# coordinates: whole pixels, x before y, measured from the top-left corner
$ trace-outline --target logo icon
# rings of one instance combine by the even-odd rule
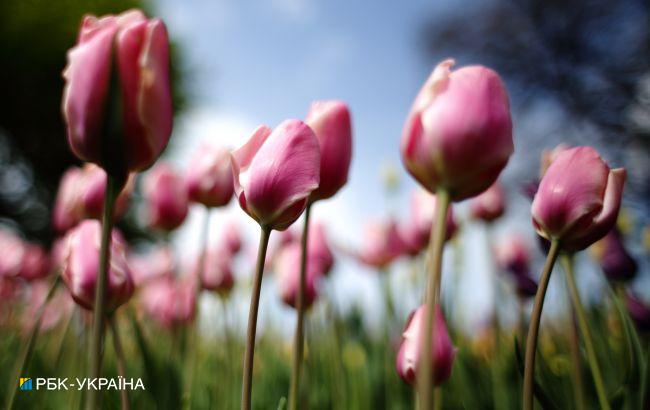
[[[20,378],[19,381],[20,386],[20,390],[27,391],[31,391],[33,388],[33,382],[31,378]]]

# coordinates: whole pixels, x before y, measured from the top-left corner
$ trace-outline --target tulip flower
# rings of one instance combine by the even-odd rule
[[[112,172],[139,171],[150,167],[166,146],[172,130],[172,106],[169,76],[169,42],[165,25],[159,18],[149,19],[139,10],[131,10],[118,15],[109,15],[98,18],[94,16],[85,16],[81,25],[76,45],[68,53],[68,63],[63,73],[65,84],[62,107],[67,126],[68,140],[73,152],[83,161],[95,163]]]
[[[233,221],[229,219],[223,226],[221,231],[222,235],[220,239],[220,246],[226,249],[231,255],[235,255],[241,251],[242,245],[242,236],[239,228],[237,224]]]
[[[359,260],[365,264],[380,269],[385,268],[397,258],[402,255],[405,249],[405,245],[400,236],[395,221],[391,220],[385,222],[373,221],[369,222],[364,228],[363,241],[362,246],[358,254]]]
[[[334,265],[334,257],[328,241],[325,227],[320,221],[315,221],[310,224],[309,233],[309,240],[307,246],[307,256],[309,260],[319,264],[321,272],[325,276],[329,274]]]
[[[13,232],[7,229],[0,227],[0,248],[4,252],[0,260],[0,277],[10,278],[19,275],[26,250],[24,241]]]
[[[50,260],[49,256],[41,246],[29,243],[26,243],[20,270],[19,276],[28,281],[32,281],[43,278],[50,273]]]
[[[519,297],[527,297],[534,296],[537,290],[537,283],[531,276],[529,267],[531,260],[531,256],[528,249],[525,245],[525,240],[517,235],[509,235],[498,243],[494,250],[496,264],[504,271],[509,273],[514,281],[515,288]]]
[[[397,373],[408,384],[415,385],[420,366],[430,366],[432,370],[434,387],[439,385],[450,378],[456,350],[452,344],[448,333],[444,317],[439,306],[436,306],[433,332],[432,337],[432,347],[433,353],[431,363],[422,363],[421,333],[424,331],[424,322],[426,310],[423,304],[412,313],[408,320],[403,334],[396,361]]]
[[[186,189],[180,176],[167,164],[162,163],[158,165],[147,174],[143,182],[143,194],[146,201],[148,213],[148,222],[151,227],[167,231],[173,230],[179,227],[184,221],[188,213],[189,206]]]
[[[300,120],[286,120],[273,131],[265,126],[259,126],[245,145],[232,153],[232,164],[235,191],[240,207],[263,227],[268,229],[283,230],[289,227],[304,211],[310,195],[319,185],[319,174],[320,154],[318,140],[311,129]]]
[[[482,220],[488,223],[493,221],[502,216],[505,210],[505,193],[498,180],[485,191],[473,199],[470,204],[471,208],[471,213],[473,218]]]
[[[232,197],[234,192],[232,171],[230,159],[230,152],[224,148],[207,144],[202,144],[192,159],[185,178],[185,183],[189,199],[194,202],[203,204],[207,207],[219,207],[227,205]]]
[[[280,295],[284,303],[292,307],[296,308],[298,295],[300,284],[301,260],[302,255],[300,243],[294,243],[282,249],[275,263],[275,276]],[[313,303],[318,295],[317,285],[318,281],[324,274],[322,262],[311,254],[307,263],[307,270],[305,278],[304,307],[309,308]]]
[[[592,248],[597,259],[600,264],[607,279],[611,281],[627,281],[633,279],[637,271],[637,264],[625,247],[620,233],[615,227],[603,238],[594,244]]]
[[[318,188],[311,193],[310,201],[330,198],[336,194],[347,181],[352,154],[352,130],[350,113],[346,104],[341,101],[319,101],[312,104],[305,121],[317,136],[320,148],[320,182]]]
[[[145,285],[139,295],[139,302],[143,309],[156,323],[165,328],[172,329],[191,323],[194,319],[196,312],[196,291],[191,281],[180,279],[175,279],[170,276],[166,276],[153,280]]]
[[[130,254],[127,259],[133,281],[137,288],[152,280],[163,277],[173,276],[175,265],[174,256],[172,250],[166,246],[161,246],[143,254]]]
[[[433,193],[441,189],[448,191],[453,201],[459,201],[479,194],[493,184],[507,163],[513,151],[512,126],[507,92],[498,74],[488,68],[480,66],[468,66],[451,72],[454,60],[445,60],[436,67],[415,99],[404,128],[401,144],[402,159],[407,170],[423,187]]]
[[[79,305],[87,309],[94,309],[95,291],[99,269],[101,224],[96,220],[86,220],[81,223],[69,233],[64,268],[61,275],[73,298]],[[130,272],[126,262],[125,245],[121,235],[117,230],[113,230],[112,235],[109,270],[106,291],[106,308],[110,312],[128,301],[133,293],[134,287]]]
[[[409,220],[404,224],[400,226],[399,233],[405,246],[405,250],[408,254],[413,256],[417,255],[426,248],[429,243],[437,205],[437,201],[436,196],[423,189],[415,189],[411,196]],[[451,239],[456,232],[458,227],[455,220],[451,205],[446,218],[445,241]]]
[[[590,147],[576,147],[560,153],[551,164],[542,179],[532,204],[533,224],[538,233],[545,238],[559,240],[563,250],[576,251],[584,249],[606,235],[614,226],[619,210],[626,173],[623,168],[611,170],[594,149]]]
[[[232,255],[227,249],[217,248],[208,250],[205,255],[203,268],[201,272],[201,284],[204,289],[217,292],[221,295],[227,296],[234,285],[234,277],[232,271]]]

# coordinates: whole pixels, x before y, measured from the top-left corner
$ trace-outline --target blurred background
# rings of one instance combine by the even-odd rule
[[[502,75],[510,94],[514,120],[515,153],[501,178],[507,197],[507,213],[488,232],[483,224],[464,224],[458,238],[463,250],[445,257],[445,290],[457,328],[470,335],[491,319],[494,303],[488,242],[514,232],[522,235],[536,252],[532,271],[537,275],[543,261],[530,221],[530,202],[521,189],[538,177],[540,153],[561,143],[595,146],[612,167],[624,166],[628,172],[620,223],[630,253],[638,263],[638,273],[631,286],[646,300],[650,300],[648,224],[650,220],[650,4],[644,0],[502,0],[377,2],[336,0],[324,1],[292,0],[245,1],[206,0],[176,1],[3,0],[0,4],[0,80],[3,84],[0,105],[0,224],[17,230],[27,239],[49,247],[56,237],[51,225],[52,205],[62,173],[77,161],[68,148],[60,109],[66,52],[74,43],[82,14],[103,14],[138,7],[166,22],[173,44],[173,83],[176,112],[174,133],[163,158],[181,171],[190,166],[189,157],[203,139],[237,148],[258,124],[274,126],[286,118],[304,118],[312,100],[340,98],[349,104],[353,117],[354,145],[349,184],[334,198],[318,205],[313,216],[324,223],[339,253],[329,292],[341,312],[357,315],[359,328],[377,333],[383,322],[382,287],[376,271],[345,255],[363,244],[363,227],[369,219],[405,218],[414,183],[401,166],[398,149],[402,126],[414,97],[435,64],[447,57],[455,58],[458,65],[484,64]],[[293,331],[294,311],[282,305],[271,282],[262,292],[261,328],[272,327],[288,341]],[[180,259],[197,254],[202,209],[193,209],[186,223],[169,237]],[[132,207],[120,227],[130,242],[144,249],[163,240],[145,230],[137,188]],[[405,278],[412,265],[401,259],[387,272],[400,319],[420,303],[416,298],[400,297],[409,292]],[[578,261],[578,276],[587,301],[603,298],[605,281],[587,251]],[[234,203],[213,218],[211,231],[217,232],[226,220],[237,218],[254,252],[256,225]],[[220,307],[215,298],[205,296],[202,302],[201,329],[211,335]],[[232,319],[243,330],[248,306],[248,289],[235,289]],[[566,307],[554,277],[544,315],[562,314]],[[469,221],[466,203],[455,208],[460,221]],[[501,314],[506,322],[517,318],[504,307]],[[251,274],[244,268],[235,274],[244,279]]]

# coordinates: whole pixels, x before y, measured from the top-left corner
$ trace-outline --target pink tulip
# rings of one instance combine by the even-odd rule
[[[328,275],[334,264],[334,257],[329,244],[325,228],[323,224],[317,221],[310,222],[308,246],[308,251],[309,262],[314,261],[319,264],[323,275]]]
[[[409,255],[414,256],[418,254],[426,248],[429,242],[437,204],[436,196],[422,189],[415,189],[411,196],[409,219],[405,223],[400,226],[399,233],[405,246],[405,250]],[[457,230],[458,227],[454,218],[452,205],[447,212],[445,241],[451,239]]]
[[[516,234],[512,234],[499,241],[494,249],[496,264],[502,269],[513,273],[517,275],[520,274],[528,273],[530,262],[531,264],[531,256],[525,240],[520,236]]]
[[[78,304],[87,309],[93,309],[95,298],[95,288],[99,270],[101,231],[101,223],[95,220],[85,220],[69,233],[64,268],[61,275],[73,298]],[[120,233],[115,229],[112,233],[110,260],[106,292],[106,307],[109,312],[114,310],[129,300],[133,293],[134,287],[129,269],[126,262],[125,243]]]
[[[139,295],[140,304],[145,312],[156,322],[161,326],[168,329],[172,329],[192,322],[196,313],[196,291],[192,281],[185,279],[175,279],[170,276],[164,276],[148,283],[143,288]]]
[[[412,313],[407,322],[397,357],[396,365],[399,376],[408,384],[415,385],[420,363],[422,335],[424,325],[424,318],[426,313],[424,304]],[[447,329],[444,317],[439,306],[436,305],[432,343],[432,363],[427,365],[432,366],[433,383],[436,387],[448,379],[451,375],[452,367],[456,351],[451,342]]]
[[[168,165],[164,163],[160,163],[146,175],[143,184],[143,192],[147,205],[149,226],[153,228],[168,231],[178,228],[184,221],[188,213],[189,206],[186,189],[180,176]]]
[[[335,195],[347,182],[352,153],[352,134],[351,117],[347,105],[340,101],[319,101],[313,103],[305,121],[311,128],[317,136],[320,147],[320,183],[317,189],[312,192],[310,199],[314,201],[329,198]]]
[[[227,250],[231,255],[236,255],[241,250],[242,246],[242,236],[239,227],[233,220],[228,220],[224,225],[221,231],[220,246]]]
[[[491,222],[497,219],[503,215],[505,211],[505,193],[500,183],[497,181],[485,191],[473,199],[470,204],[472,217],[475,219],[479,219],[485,222]]]
[[[372,221],[365,226],[362,246],[359,252],[358,256],[361,262],[370,266],[381,269],[386,267],[404,252],[406,247],[399,234],[395,221],[392,220],[385,222]]]
[[[590,147],[576,147],[560,153],[550,166],[541,181],[532,205],[533,224],[538,233],[545,238],[559,240],[563,249],[569,251],[576,251],[584,249],[608,233],[615,224],[620,206],[626,171],[622,168],[611,170],[594,149]]]
[[[299,243],[293,243],[282,249],[275,263],[275,276],[280,295],[285,304],[295,308],[299,289],[301,254],[301,247]],[[323,269],[320,260],[308,256],[305,280],[304,304],[305,308],[309,308],[318,296],[317,285],[318,281],[323,275]]]
[[[599,262],[607,279],[611,281],[624,281],[631,280],[635,275],[637,271],[637,264],[625,247],[620,233],[615,227],[602,239],[595,244],[593,248]]]
[[[299,120],[285,120],[273,131],[265,126],[259,126],[245,145],[232,153],[232,164],[236,196],[242,209],[262,226],[268,229],[285,230],[300,216],[306,206],[310,195],[319,185],[320,155],[318,140],[311,129]]]
[[[175,262],[172,250],[166,246],[161,246],[143,254],[130,254],[128,257],[128,263],[133,281],[136,287],[139,287],[150,281],[158,278],[171,276],[174,274]]]
[[[50,273],[50,260],[49,256],[41,246],[30,243],[26,243],[25,245],[25,253],[24,253],[19,274],[20,277],[28,281],[32,281],[43,278]]]
[[[227,249],[218,248],[214,248],[206,252],[202,273],[201,284],[204,289],[217,292],[222,295],[227,295],[234,286],[234,277],[232,271],[232,256]]]
[[[68,130],[68,140],[73,152],[82,160],[95,163],[105,168],[122,164],[124,170],[137,171],[145,169],[155,161],[167,144],[172,130],[172,106],[169,76],[169,41],[164,23],[158,19],[147,19],[140,10],[131,10],[118,15],[108,15],[101,18],[85,16],[81,25],[77,43],[68,53],[68,63],[63,73],[65,84],[62,107]],[[117,120],[116,104],[120,106],[119,130],[111,123]],[[116,131],[121,140],[117,145],[113,141]],[[111,100],[113,95],[120,95],[120,102]]]
[[[492,185],[507,163],[513,151],[512,126],[507,92],[498,74],[483,66],[468,66],[452,72],[453,60],[445,60],[437,66],[422,88],[414,102],[404,128],[401,144],[402,159],[408,171],[424,188],[434,193],[440,188],[448,190],[453,201],[458,201],[477,195]]]
[[[190,200],[204,205],[208,207],[219,207],[227,205],[233,195],[234,190],[233,181],[232,170],[230,162],[230,153],[227,149],[207,144],[202,144],[190,163],[185,179],[188,196]]]
[[[26,252],[24,241],[15,233],[7,229],[0,228],[0,249],[2,249],[2,257],[0,257],[0,277],[12,278],[19,275],[23,259]]]
[[[66,170],[61,179],[54,205],[53,212],[53,225],[56,230],[61,233],[65,232],[73,227],[83,219],[80,207],[79,194],[79,187],[82,173],[81,168],[71,167]]]

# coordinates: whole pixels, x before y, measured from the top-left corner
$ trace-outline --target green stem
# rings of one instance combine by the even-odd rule
[[[93,324],[93,329],[90,354],[90,378],[99,378],[101,374],[101,370],[104,338],[104,322],[106,314],[105,304],[110,254],[111,237],[113,222],[113,211],[115,200],[122,187],[124,180],[120,181],[114,176],[107,172],[107,182],[105,194],[102,225],[99,269],[95,292]],[[94,410],[99,408],[100,390],[89,389],[86,401],[86,410]]]
[[[309,225],[310,213],[312,203],[310,201],[305,210],[304,225],[301,243],[301,262],[300,269],[299,290],[296,303],[297,317],[294,339],[294,349],[288,405],[289,410],[296,410],[298,407],[298,401],[300,385],[300,377],[304,343],[304,305],[306,281]]]
[[[115,316],[111,315],[108,320],[113,336],[113,344],[116,356],[118,375],[126,379],[126,357],[123,350],[118,327],[116,323]],[[130,403],[127,389],[121,389],[120,392],[122,410],[130,410]]]
[[[559,240],[553,240],[543,269],[538,289],[536,295],[533,309],[530,320],[528,334],[526,341],[525,361],[523,395],[523,406],[525,410],[533,410],[534,399],[533,395],[534,379],[535,358],[540,321],[544,301],[552,270],[559,253]]]
[[[572,306],[571,312],[570,335],[570,352],[572,364],[572,382],[574,389],[574,395],[575,405],[577,410],[585,410],[584,391],[582,373],[580,362],[579,340],[578,327],[575,310]]]
[[[426,311],[424,332],[421,337],[423,341],[420,345],[422,349],[421,366],[419,366],[418,381],[419,401],[420,409],[429,410],[432,406],[432,365],[432,334],[434,327],[434,318],[435,306],[439,304],[442,267],[442,255],[444,246],[446,230],[446,220],[450,202],[450,195],[446,190],[440,189],[437,193],[437,200],[436,213],[430,239],[429,250],[430,254],[428,272],[427,292],[425,296]]]
[[[251,402],[252,380],[255,340],[258,311],[262,280],[267,250],[271,229],[265,227],[261,227],[260,240],[258,250],[258,256],[253,284],[250,307],[249,312],[246,345],[243,367],[242,395],[241,410],[251,410]]]
[[[19,361],[16,366],[11,380],[5,407],[8,410],[12,410],[16,392],[19,387],[19,379],[23,373],[27,364],[31,357],[35,344],[41,324],[42,319],[46,306],[54,294],[60,280],[60,276],[57,276],[50,288],[42,305],[40,306],[35,315],[35,319],[28,337],[23,346]]]
[[[599,402],[601,409],[609,410],[610,406],[602,376],[598,363],[595,349],[593,344],[593,340],[591,335],[584,308],[582,304],[575,280],[572,257],[569,255],[564,255],[562,261],[566,271],[567,282],[572,300],[572,305],[575,311],[577,317],[580,330],[594,381]]]

